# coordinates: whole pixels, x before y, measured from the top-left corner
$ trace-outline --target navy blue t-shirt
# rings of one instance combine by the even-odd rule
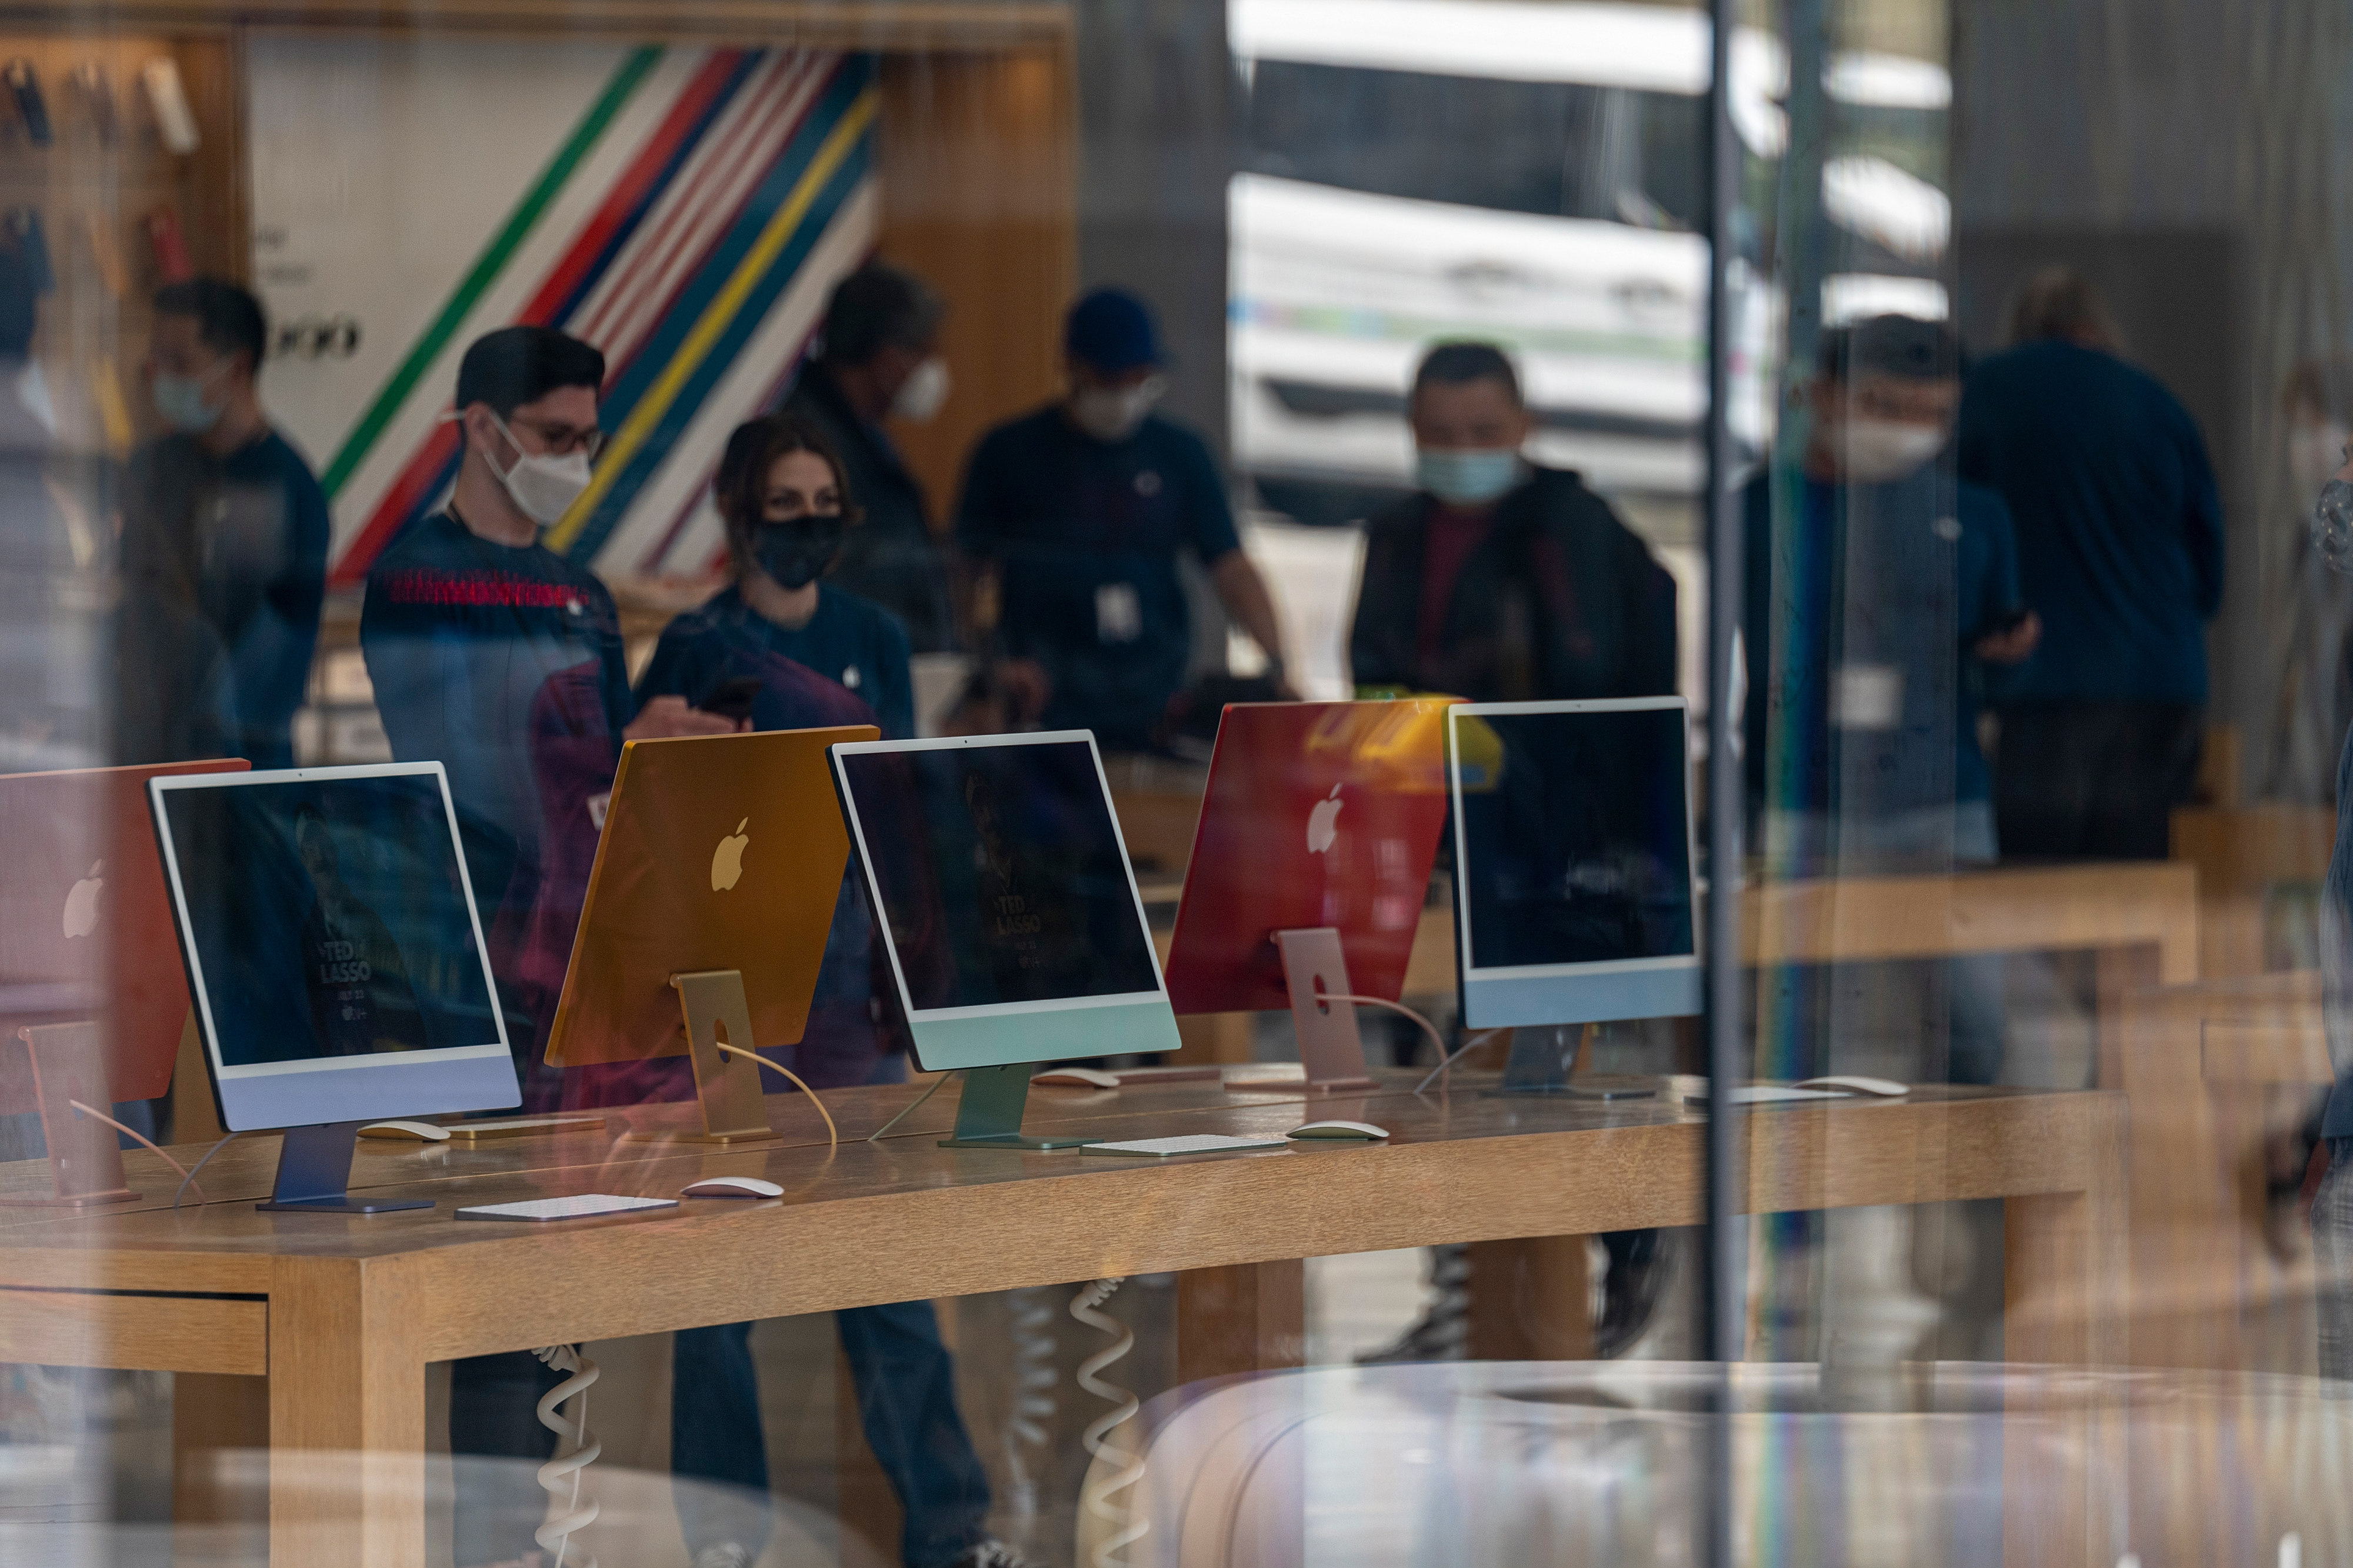
[[[143,448],[132,458],[129,526],[182,530],[197,542],[198,607],[227,652],[240,731],[234,744],[257,768],[292,767],[291,719],[304,700],[320,623],[331,534],[329,509],[323,491],[301,454],[273,430],[222,458],[213,458],[192,436],[172,435]]]
[[[1189,547],[1207,564],[1240,546],[1222,479],[1200,437],[1165,418],[1151,417],[1125,442],[1100,443],[1075,428],[1057,404],[997,427],[986,436],[971,459],[957,512],[958,538],[966,551],[998,563],[1002,587],[1001,631],[1007,653],[1041,662],[1054,683],[1043,720],[1048,728],[1089,728],[1107,748],[1139,749],[1185,679],[1192,644],[1189,619],[1177,564],[1178,551]]]
[[[870,600],[821,583],[817,612],[804,626],[790,629],[771,621],[746,604],[738,586],[728,587],[700,609],[681,615],[666,626],[636,689],[639,701],[674,693],[698,708],[730,680],[763,677],[765,654],[789,659],[846,688],[873,710],[888,740],[913,738],[914,721],[908,635],[896,616]],[[789,691],[765,685],[754,702],[751,717],[756,730],[799,728],[836,721],[831,716],[800,711]]]
[[[539,544],[512,548],[479,538],[446,511],[420,519],[399,535],[369,573],[360,638],[379,712],[396,760],[443,762],[464,834],[475,896],[488,920],[520,869],[535,873],[543,864],[542,839],[552,817],[569,820],[585,796],[609,786],[625,728],[634,713],[617,611],[609,592],[589,571]],[[534,884],[527,879],[514,891],[528,895]]]
[[[2021,605],[2012,523],[2000,498],[1934,463],[1892,483],[1846,486],[1803,481],[1800,519],[1777,548],[1770,523],[1770,481],[1760,474],[1744,491],[1746,574],[1743,637],[1747,664],[1745,761],[1753,801],[1776,809],[1866,815],[1871,817],[1989,798],[1990,778],[1975,733],[1985,674],[1968,647]],[[1861,698],[1891,699],[1886,713],[1834,712],[1841,686]],[[1784,744],[1769,749],[1768,711]],[[1767,788],[1768,765],[1778,760],[1781,771]]]
[[[1985,360],[1969,376],[1959,419],[1960,476],[2000,491],[2016,522],[2021,590],[2043,620],[2043,637],[2033,657],[2002,676],[1993,695],[1997,706],[2090,701],[2203,702],[2209,689],[2202,627],[2222,603],[2224,559],[2221,501],[2201,435],[2187,410],[2155,379],[2111,354],[2062,342],[2026,344]]]

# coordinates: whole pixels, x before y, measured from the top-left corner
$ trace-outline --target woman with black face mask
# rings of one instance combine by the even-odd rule
[[[913,725],[908,634],[890,611],[823,581],[858,517],[839,458],[813,426],[774,414],[738,426],[729,440],[714,482],[714,503],[723,526],[735,582],[700,609],[679,617],[665,629],[638,688],[638,701],[672,693],[701,708],[767,730],[859,721],[879,722],[887,739],[911,737]]]
[[[678,617],[664,631],[637,689],[638,703],[668,694],[758,731],[877,722],[887,739],[913,734],[909,636],[891,612],[823,581],[858,515],[839,461],[820,433],[786,416],[768,416],[740,426],[730,438],[713,485],[735,580],[702,608]],[[989,1487],[955,1404],[953,1367],[928,1300],[843,1310],[836,1317],[871,1447],[899,1496],[904,1513],[903,1561],[913,1565],[1018,1565],[1021,1560],[986,1534]],[[745,1501],[767,1490],[768,1474],[748,1323],[683,1331],[674,1336],[672,1471],[732,1484]],[[845,878],[804,1038],[776,1054],[815,1088],[902,1080],[907,1070],[886,1013],[876,1006],[871,920],[854,870]],[[696,1564],[745,1564],[759,1558],[770,1526],[764,1508],[711,1504],[707,1490],[680,1492],[681,1525]],[[680,1098],[692,1091],[685,1082],[645,1085],[643,1098]]]

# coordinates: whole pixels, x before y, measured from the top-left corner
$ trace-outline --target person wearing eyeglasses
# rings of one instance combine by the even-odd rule
[[[539,1042],[561,981],[561,961],[548,961],[547,930],[572,931],[561,908],[574,889],[547,869],[581,858],[572,846],[588,840],[625,740],[733,731],[734,721],[691,710],[677,696],[633,704],[615,601],[588,568],[548,548],[543,537],[587,488],[602,438],[597,411],[606,360],[594,346],[548,328],[516,325],[489,333],[468,348],[459,370],[453,417],[463,434],[462,458],[449,504],[405,528],[368,573],[360,642],[394,757],[443,762],[527,1108],[547,1109],[562,1088],[561,1074],[538,1064]],[[544,1459],[549,1439],[533,1407],[555,1377],[527,1353],[470,1358],[454,1365],[450,1409],[452,1452]],[[455,1561],[461,1568],[521,1558],[531,1550],[528,1471],[512,1497],[500,1477],[471,1467],[457,1500]]]

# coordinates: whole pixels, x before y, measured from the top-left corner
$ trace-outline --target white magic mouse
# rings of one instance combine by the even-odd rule
[[[358,1136],[365,1138],[416,1141],[426,1142],[445,1142],[452,1136],[448,1129],[429,1122],[411,1120],[395,1120],[368,1124],[359,1130]]]
[[[1035,1075],[1030,1081],[1034,1084],[1113,1089],[1121,1087],[1119,1079],[1111,1072],[1081,1067],[1061,1067]]]
[[[1291,1130],[1285,1136],[1293,1140],[1349,1140],[1365,1141],[1386,1140],[1389,1135],[1387,1130],[1366,1122],[1335,1120],[1311,1122]]]
[[[780,1197],[784,1191],[778,1184],[755,1177],[726,1175],[702,1178],[683,1187],[681,1196],[690,1198],[761,1199]]]
[[[1793,1087],[1814,1089],[1843,1089],[1872,1095],[1889,1098],[1906,1096],[1909,1091],[1908,1086],[1889,1079],[1860,1075],[1831,1075],[1802,1080]]]

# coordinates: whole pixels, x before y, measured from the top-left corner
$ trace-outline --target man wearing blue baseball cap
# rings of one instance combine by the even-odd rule
[[[1187,677],[1192,634],[1176,558],[1183,548],[1195,552],[1230,615],[1264,651],[1283,690],[1280,632],[1266,585],[1240,547],[1222,478],[1200,437],[1153,411],[1166,386],[1166,360],[1148,308],[1126,291],[1103,288],[1082,298],[1068,313],[1065,345],[1070,388],[1064,399],[992,429],[970,459],[957,513],[960,543],[998,583],[997,628],[1003,654],[1045,687],[1042,721],[1050,728],[1092,728],[1107,750],[1139,750]]]

